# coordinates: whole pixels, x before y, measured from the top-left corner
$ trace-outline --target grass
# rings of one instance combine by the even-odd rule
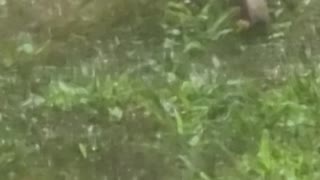
[[[247,78],[229,79],[216,69],[205,68],[200,71],[191,71],[189,76],[181,76],[175,72],[154,71],[152,66],[147,68],[145,73],[133,73],[124,72],[113,76],[106,72],[90,73],[74,65],[72,72],[77,75],[70,77],[70,71],[59,72],[60,76],[66,78],[57,78],[57,72],[47,73],[37,73],[40,82],[46,78],[46,83],[40,83],[37,88],[37,92],[30,91],[25,97],[21,97],[21,92],[15,83],[13,87],[9,77],[2,80],[2,93],[6,94],[2,100],[1,126],[2,130],[1,161],[3,178],[21,179],[26,173],[33,179],[42,179],[75,177],[100,179],[105,176],[111,178],[129,179],[134,177],[141,179],[206,179],[318,179],[318,119],[319,84],[316,76],[309,72],[305,76],[289,74],[285,82],[272,88],[264,88],[264,82]]]
[[[96,26],[104,11],[98,12],[89,31],[78,29],[80,36],[73,36],[62,32],[66,39],[51,39],[42,34],[22,33],[17,39],[5,37],[5,41],[1,41],[0,102],[0,179],[27,180],[73,180],[77,179],[112,180],[255,180],[280,180],[284,179],[311,180],[319,178],[319,105],[320,97],[319,70],[317,66],[300,65],[292,60],[311,61],[316,62],[319,57],[306,47],[305,56],[298,56],[293,48],[285,43],[289,39],[244,36],[234,31],[230,18],[232,11],[225,10],[227,4],[210,1],[200,4],[188,4],[170,1],[154,9],[158,12],[146,21],[141,16],[132,16],[129,24],[138,24],[131,29],[126,24],[106,32],[103,25]],[[114,2],[113,6],[117,7],[113,13],[123,13],[124,4]],[[264,64],[279,64],[279,69],[266,69]],[[161,32],[152,20],[160,18]],[[131,13],[118,15],[122,23]],[[143,36],[143,31],[150,31],[151,40]],[[80,22],[74,26],[84,28],[88,25]],[[281,28],[276,34],[289,33]],[[141,0],[142,4],[155,7]],[[132,10],[139,12],[139,6]],[[249,69],[253,69],[254,73],[248,73]],[[117,29],[120,33],[112,34]]]

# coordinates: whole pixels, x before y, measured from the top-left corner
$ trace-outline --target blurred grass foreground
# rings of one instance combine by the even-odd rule
[[[7,180],[315,180],[320,179],[320,74],[319,66],[320,56],[320,2],[316,0],[268,0],[271,20],[267,35],[258,35],[251,31],[238,31],[236,26],[235,3],[221,0],[186,1],[178,0],[54,0],[0,0],[0,179]]]

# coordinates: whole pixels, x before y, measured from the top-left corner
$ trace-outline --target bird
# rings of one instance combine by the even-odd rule
[[[266,29],[270,21],[270,15],[268,6],[266,0],[240,0],[240,18],[237,22],[238,28],[241,30],[257,29],[264,30]]]

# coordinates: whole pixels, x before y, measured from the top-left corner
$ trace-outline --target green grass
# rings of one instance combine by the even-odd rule
[[[63,178],[64,176],[101,179],[104,175],[112,179],[129,179],[134,177],[143,179],[197,179],[317,179],[319,163],[318,150],[319,84],[316,76],[311,73],[304,75],[287,75],[287,80],[280,85],[265,88],[265,82],[247,78],[229,79],[218,71],[207,68],[183,77],[174,72],[155,72],[150,69],[147,73],[123,73],[111,75],[105,72],[89,74],[75,66],[72,72],[78,75],[70,78],[69,71],[59,72],[62,78],[57,78],[56,73],[37,73],[40,83],[45,77],[50,80],[37,86],[38,92],[28,93],[26,97],[21,97],[18,86],[12,91],[12,84],[2,81],[2,90],[7,95],[2,97],[1,133],[4,138],[1,147],[1,169],[3,178],[10,176],[18,180],[27,173],[35,179]]]
[[[275,38],[249,36],[234,31],[232,16],[233,11],[227,4],[212,0],[198,4],[167,0],[154,5],[148,1],[140,1],[129,11],[125,1],[112,1],[110,8],[114,11],[105,11],[102,0],[87,8],[89,12],[94,7],[98,9],[89,22],[68,23],[63,19],[57,19],[57,23],[68,25],[55,27],[54,22],[42,22],[44,27],[54,29],[49,36],[46,31],[21,33],[13,24],[27,22],[28,16],[17,18],[7,30],[13,36],[1,36],[0,48],[0,179],[25,180],[214,180],[312,180],[320,178],[319,133],[320,90],[317,48],[303,40],[296,44],[296,34],[305,35],[309,26],[302,26],[304,31],[297,27],[290,29],[286,9],[273,1],[273,11],[278,11],[278,22],[274,22],[272,32]],[[7,16],[0,24],[4,26],[12,17]],[[70,35],[69,28],[77,30]],[[85,7],[83,16],[87,16]]]

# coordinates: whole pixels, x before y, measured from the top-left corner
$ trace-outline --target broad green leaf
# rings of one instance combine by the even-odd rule
[[[87,157],[87,149],[86,145],[85,145],[81,143],[78,144],[79,148],[79,149],[82,155],[86,160]]]
[[[259,153],[258,151],[258,156],[260,160],[260,162],[264,165],[267,170],[271,170],[273,167],[273,163],[272,152],[270,142],[270,135],[268,130],[264,130],[262,136],[260,144]]]
[[[19,52],[23,52],[29,54],[33,54],[34,52],[34,48],[32,44],[28,43],[24,44],[18,47],[17,51]]]
[[[177,128],[177,132],[182,135],[183,133],[184,135],[183,121],[181,116],[179,112],[175,109],[174,110],[174,114],[176,122]]]

